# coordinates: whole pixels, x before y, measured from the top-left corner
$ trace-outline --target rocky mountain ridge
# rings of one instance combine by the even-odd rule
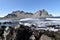
[[[21,11],[17,10],[19,11],[14,11],[11,13],[5,16],[4,18],[10,18],[13,19],[11,18],[15,19],[14,18],[18,19],[25,18],[36,18],[47,17],[51,17],[53,15],[49,14],[48,13],[45,9],[41,9],[43,10],[40,10],[34,13],[27,12]]]

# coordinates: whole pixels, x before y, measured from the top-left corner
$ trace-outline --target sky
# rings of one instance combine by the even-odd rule
[[[60,0],[0,0],[0,17],[4,17],[5,16],[13,11],[19,10],[22,11],[22,10],[26,12],[30,12],[34,13],[39,10],[45,9],[48,13],[53,15],[54,16],[60,16]]]

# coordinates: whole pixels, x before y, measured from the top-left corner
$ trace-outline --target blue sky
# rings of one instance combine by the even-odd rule
[[[2,17],[8,14],[8,13],[12,13],[10,12],[17,10],[22,10],[26,12],[32,12],[33,13],[39,10],[40,10],[44,9],[48,11],[48,13],[53,15],[56,16],[60,16],[60,0],[0,0],[0,17]]]

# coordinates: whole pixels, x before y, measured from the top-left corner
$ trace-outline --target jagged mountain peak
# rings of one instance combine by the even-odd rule
[[[11,18],[16,18],[14,17],[23,18],[29,18],[38,17],[36,18],[42,17],[46,17],[50,16],[46,10],[44,9],[40,10],[36,11],[38,12],[33,13],[29,12],[21,11],[20,10],[14,11],[6,16],[4,17]]]
[[[14,11],[11,13],[24,13],[24,11],[16,10],[18,11]]]

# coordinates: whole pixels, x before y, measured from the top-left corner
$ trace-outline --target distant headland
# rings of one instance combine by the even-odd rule
[[[44,9],[40,10],[39,10],[34,13],[21,11],[20,10],[14,11],[10,13],[2,18],[0,18],[1,19],[15,19],[28,18],[40,18],[44,17],[42,18],[47,17],[52,17],[52,14],[50,14]]]

